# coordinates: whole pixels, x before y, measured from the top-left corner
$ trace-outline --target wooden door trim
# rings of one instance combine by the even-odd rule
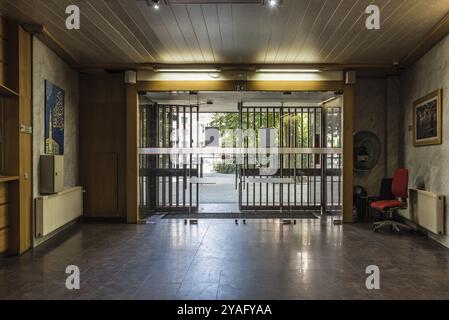
[[[128,223],[135,223],[139,220],[138,205],[138,104],[138,94],[150,91],[172,91],[183,90],[206,91],[235,91],[236,81],[140,81],[135,85],[127,85],[127,101],[126,105],[127,111],[127,219]],[[344,100],[343,113],[343,198],[342,200],[343,222],[352,222],[352,215],[353,161],[352,157],[353,153],[352,147],[353,143],[353,100],[354,90],[353,85],[345,85],[343,81],[250,81],[243,83],[248,91],[343,91]]]

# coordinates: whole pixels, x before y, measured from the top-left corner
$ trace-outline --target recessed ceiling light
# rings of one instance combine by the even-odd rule
[[[277,0],[268,0],[268,3],[270,7],[276,7],[279,3],[279,1]]]

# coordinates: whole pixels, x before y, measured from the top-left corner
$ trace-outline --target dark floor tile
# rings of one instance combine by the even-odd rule
[[[376,234],[365,224],[335,226],[327,218],[317,220],[299,220],[296,225],[283,225],[277,220],[251,220],[245,225],[226,220],[201,220],[198,226],[184,225],[183,221],[169,220],[158,220],[154,224],[132,225],[85,224],[56,241],[50,241],[20,257],[0,258],[0,298],[5,299],[287,299],[449,299],[449,250],[419,234],[406,234],[400,237],[391,233]],[[71,290],[65,289],[65,267],[70,264],[79,265],[81,273],[81,290]],[[368,290],[365,285],[367,265],[377,265],[380,269],[381,290]]]

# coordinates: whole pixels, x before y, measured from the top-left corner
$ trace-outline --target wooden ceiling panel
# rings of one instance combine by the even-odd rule
[[[365,24],[366,18],[367,16],[365,12],[367,5],[365,1],[357,1],[354,5],[346,14],[341,22],[338,29],[334,33],[325,46],[323,46],[317,58],[326,62],[333,61],[341,62],[335,58],[341,49],[355,37],[361,30],[366,29]],[[375,2],[381,9],[384,4],[391,0],[379,0]]]
[[[382,24],[383,32],[364,32],[362,37],[358,36],[358,41],[352,46],[342,53],[342,59],[347,60],[363,60],[364,54],[368,53],[372,50],[377,50],[379,46],[385,43],[388,43],[395,34],[399,33],[403,33],[405,28],[409,25],[411,18],[414,18],[413,14],[415,13],[419,2],[414,0],[405,0],[399,8],[395,12],[388,14]]]
[[[45,17],[34,7],[33,8],[32,3],[26,3],[20,6],[16,6],[15,2],[0,2],[0,12],[7,12],[7,16],[13,17],[17,17],[22,21],[30,21],[36,16],[43,19],[47,17],[54,18],[50,10]],[[87,60],[89,48],[85,48],[85,45],[81,42],[76,40],[73,36],[68,39],[72,40],[68,42],[67,46],[75,56],[86,59]],[[65,30],[64,20],[63,19],[60,25],[57,22],[51,25],[52,30],[54,35],[59,35],[59,38],[63,37]],[[96,54],[91,52],[92,56]]]
[[[152,10],[148,10],[148,4],[144,1],[138,1],[135,6],[129,6],[129,0],[120,0],[121,5],[126,8],[127,12],[139,12],[142,17],[141,17],[136,13],[136,20],[144,29],[146,35],[153,34],[155,35],[157,40],[151,43],[156,46],[158,42],[162,45],[157,49],[160,50],[161,62],[168,63],[180,63],[184,62],[178,52],[175,42],[168,32],[167,28],[163,20],[161,15]],[[163,37],[160,35],[166,35]]]
[[[375,35],[380,34],[380,32],[375,32],[366,28],[356,28],[356,34],[351,36],[351,39],[343,39],[336,51],[333,59],[340,60],[344,60],[343,56],[344,57],[351,53],[356,52],[364,44],[366,40]],[[391,17],[396,13],[401,11],[405,9],[408,0],[402,1],[398,1],[387,0],[383,4],[379,4],[380,12],[382,19],[382,25],[383,33],[387,33],[392,20],[391,21]],[[360,22],[363,26],[365,24],[365,20],[363,14]]]
[[[204,17],[204,21],[206,30],[208,34],[212,52],[214,57],[214,61],[223,61],[225,57],[224,57],[222,52],[223,48],[223,43],[222,41],[220,25],[218,13],[218,7],[215,5],[203,5],[202,8],[202,13]]]
[[[212,46],[210,30],[207,27],[204,14],[203,6],[196,5],[198,6],[186,6],[187,17],[193,29],[194,34],[196,39],[199,44],[200,50],[203,57],[203,61],[206,63],[215,63],[215,54]]]
[[[236,63],[263,64],[315,63],[346,64],[389,64],[393,61],[400,61],[409,55],[449,12],[449,0],[283,0],[282,5],[274,8],[258,3],[245,3],[237,1],[189,3],[170,5],[163,2],[159,10],[155,10],[144,0],[1,0],[0,13],[26,23],[36,23],[44,25],[49,31],[82,66],[93,65],[158,63],[162,64],[179,63],[187,64],[206,63],[213,64]],[[70,4],[78,4],[81,11],[81,30],[67,30],[65,26],[65,7]],[[369,30],[365,29],[366,7],[373,3],[381,7],[381,30]]]
[[[293,9],[288,11],[284,10],[275,10],[274,13],[274,19],[270,20],[270,25],[262,26],[266,28],[269,33],[268,43],[267,45],[265,57],[263,62],[268,64],[276,61],[280,46],[283,40],[283,36],[287,32],[287,27],[290,21],[295,18],[291,16],[295,13]],[[289,3],[284,5],[291,5]]]
[[[260,28],[259,23],[260,11],[261,5],[236,4],[232,4],[231,6],[232,20],[232,28],[234,43],[234,51],[236,51],[235,62],[238,63],[243,63],[248,61],[254,59],[254,49],[258,43],[258,36]]]
[[[220,51],[223,62],[228,63],[235,61],[236,57],[236,52],[234,49],[233,24],[232,21],[232,9],[231,5],[216,5],[217,12],[219,25],[220,34],[222,43],[222,50]]]
[[[300,30],[303,23],[306,12],[310,2],[309,0],[299,0],[301,1],[290,0],[292,3],[291,7],[289,11],[290,13],[284,29],[282,32],[282,39],[280,43],[275,57],[275,61],[283,63],[287,62],[288,55],[291,47],[294,41],[297,36],[297,30]]]
[[[326,27],[328,23],[334,16],[334,14],[341,5],[343,1],[327,0],[323,4],[312,25],[305,41],[301,49],[296,56],[295,60],[305,62],[313,62],[314,58],[313,53],[311,58],[310,54],[319,49],[320,43],[316,41],[322,33]]]
[[[289,46],[287,57],[285,62],[290,63],[297,63],[298,54],[304,50],[303,46],[315,22],[317,17],[321,11],[321,7],[322,8],[326,0],[309,0],[306,9],[303,13],[301,17],[301,21],[300,25],[296,29],[296,34],[295,39]]]
[[[204,63],[207,61],[200,44],[199,39],[196,34],[192,22],[190,18],[189,12],[186,6],[177,6],[173,6],[168,8],[171,12],[176,22],[177,26],[181,32],[186,48],[190,53],[180,53],[186,56],[187,60],[192,63]]]
[[[444,11],[444,7],[442,12],[434,13],[434,18],[427,17],[420,14],[424,11],[427,10],[428,4],[420,2],[418,6],[411,12],[401,26],[395,30],[387,33],[388,37],[365,51],[363,56],[359,59],[373,59],[373,53],[368,50],[373,50],[378,58],[383,60],[390,59],[390,63],[394,61],[400,61],[412,50],[417,47],[417,43],[416,39],[423,39],[433,27],[435,24],[434,20],[440,21],[445,16]],[[416,28],[417,21],[419,21],[420,28]]]

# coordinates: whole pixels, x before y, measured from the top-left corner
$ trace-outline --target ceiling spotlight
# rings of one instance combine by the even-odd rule
[[[279,1],[277,0],[268,0],[268,5],[271,7],[276,7],[279,3]]]
[[[160,0],[151,0],[151,4],[154,10],[159,10],[160,8]]]

